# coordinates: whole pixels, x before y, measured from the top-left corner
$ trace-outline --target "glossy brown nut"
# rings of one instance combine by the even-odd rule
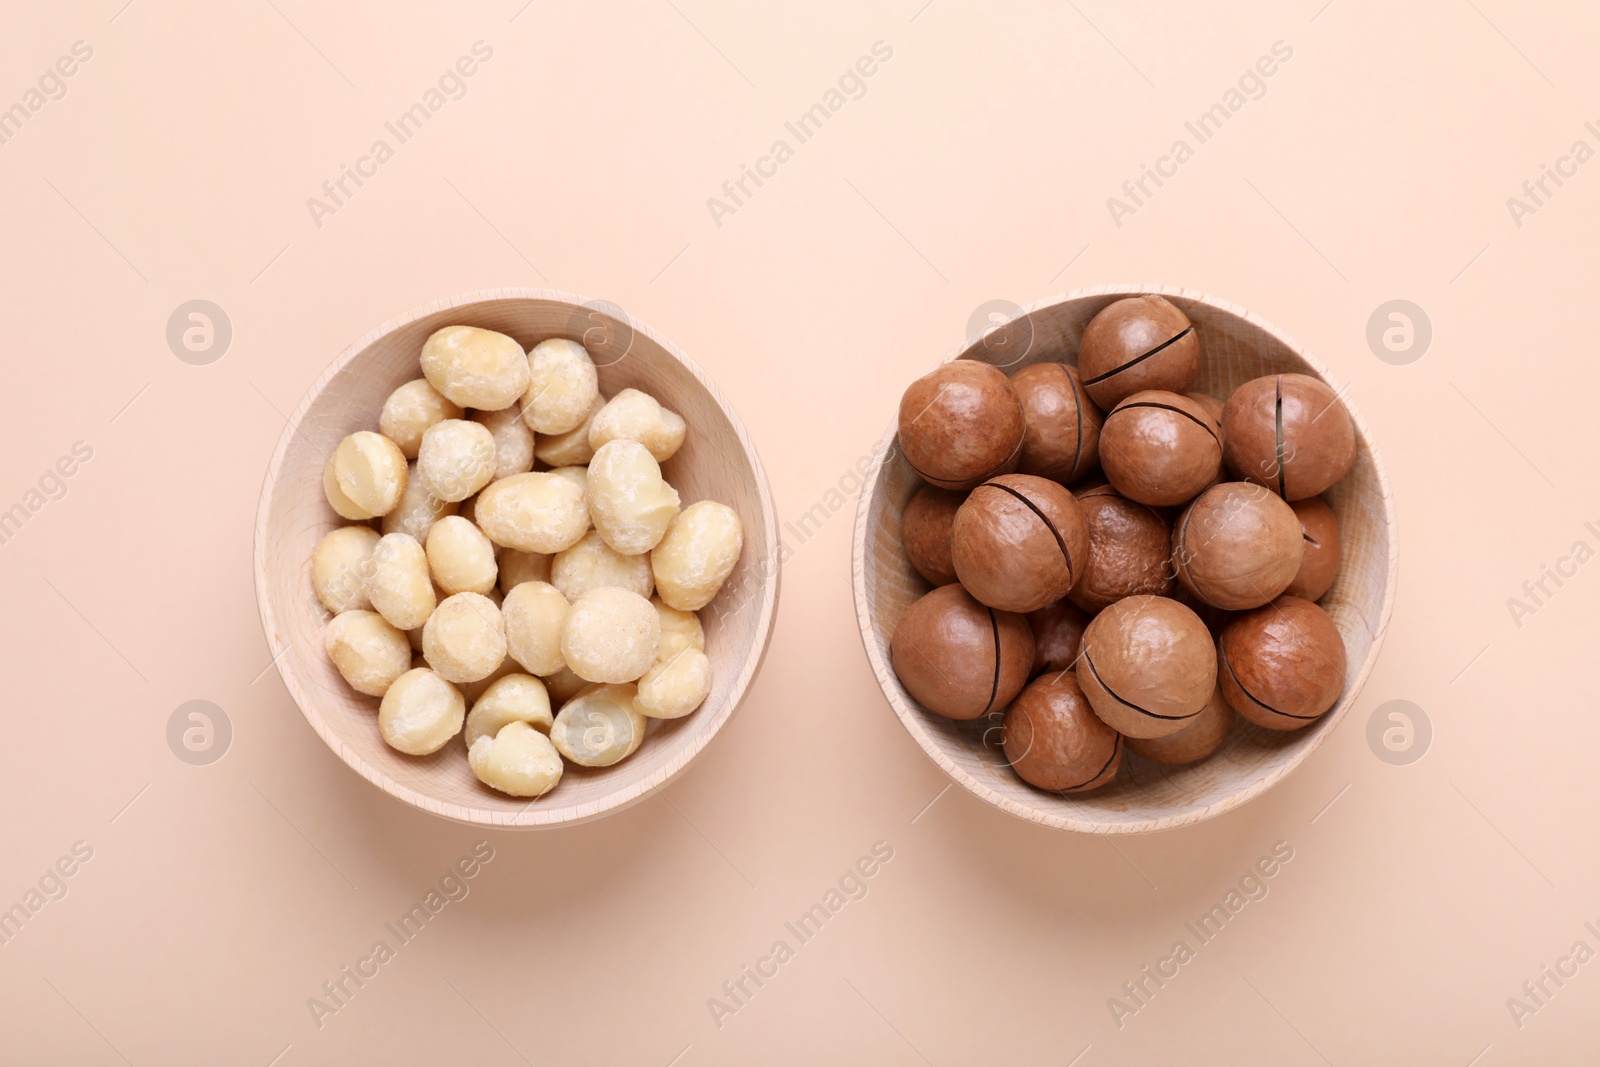
[[[952,558],[959,581],[979,601],[993,608],[1014,612],[1030,612],[1058,600],[1070,591],[1087,556],[1087,534],[1077,502],[1067,489],[1055,482],[1037,476],[1014,474],[993,478],[974,489],[958,511],[953,525]]]
[[[1107,415],[1101,438],[1101,464],[1109,481],[1125,498],[1154,506],[1171,506],[1185,503],[1216,481],[1221,470],[1223,451],[1219,429],[1201,405],[1180,394],[1150,389],[1128,396]]]
[[[988,478],[1014,470],[1022,449],[1024,418],[1020,400],[1005,373],[990,365],[972,360],[957,360],[945,364],[912,383],[904,393],[899,407],[898,440],[908,462],[925,481],[946,489],[968,489]]]
[[[1136,596],[1120,600],[1097,615],[1085,631],[1078,672],[1080,685],[1101,720],[1128,737],[1157,737],[1176,732],[1202,712],[1216,685],[1217,655],[1209,632],[1194,612],[1168,597]]]
[[[1243,717],[1265,728],[1281,731],[1297,730],[1312,723],[1333,706],[1342,691],[1346,667],[1344,642],[1330,616],[1318,605],[1297,597],[1283,596],[1267,606],[1241,616],[1225,628],[1218,642],[1220,685],[1229,704]]]
[[[1145,295],[1118,300],[1100,311],[1086,326],[1080,344],[1078,367],[1086,391],[1095,403],[1106,411],[1137,391],[1156,389],[1182,393],[1191,386],[1199,370],[1201,348],[1198,335],[1185,313],[1161,296]]]
[[[1165,517],[1146,506],[1126,499],[1109,486],[1092,489],[1077,496],[1089,538],[1087,557],[1080,578],[1069,594],[1072,602],[1091,614],[1131,595],[1167,595],[1172,590],[1171,561],[1171,530]]]
[[[1352,469],[1356,453],[1354,425],[1334,391],[1317,378],[1301,374],[1280,374],[1254,379],[1238,387],[1226,401],[1223,419],[1226,463],[1240,478],[1259,483],[1291,501],[1312,497],[1329,488]]]
[[[1081,649],[1082,635],[1090,620],[1090,616],[1068,600],[1063,599],[1040,609],[1027,613],[1026,617],[1035,640],[1035,652],[1032,667],[1032,676],[1036,677],[1045,672],[1073,669]]]
[[[951,719],[972,720],[1011,702],[1027,683],[1034,652],[1032,634],[1023,616],[984,607],[954,583],[933,590],[913,604],[899,622],[891,642],[891,661],[896,674],[911,696],[929,710]]]
[[[1200,714],[1181,729],[1171,734],[1157,738],[1129,739],[1128,748],[1139,756],[1154,762],[1170,765],[1188,764],[1207,758],[1220,748],[1232,726],[1234,715],[1219,686]]]
[[[1206,491],[1183,512],[1175,526],[1172,541],[1172,560],[1181,583],[1199,600],[1215,607],[1234,611],[1260,607],[1284,592],[1300,568],[1304,545],[1300,524],[1291,507],[1265,488],[1250,482],[1224,482]]]
[[[910,562],[922,577],[935,586],[949,584],[957,580],[951,556],[952,529],[956,512],[966,497],[966,493],[942,489],[935,486],[923,486],[909,501],[902,515],[901,532],[903,545]]]
[[[1025,422],[1024,442],[1017,469],[1019,473],[1038,475],[1066,484],[1083,476],[1098,463],[1100,427],[1105,417],[1083,392],[1076,368],[1058,362],[1045,362],[1026,367],[1012,376],[1011,380],[1022,404]]]
[[[1121,762],[1123,737],[1097,717],[1081,690],[1074,671],[1060,671],[1043,676],[1028,686],[1007,709],[1002,724],[1004,753],[1019,777],[1036,788],[1063,793],[1085,792],[1114,780]]]
[[[1299,570],[1285,591],[1287,594],[1314,601],[1319,600],[1331,587],[1338,573],[1342,558],[1342,542],[1338,518],[1330,506],[1319,496],[1293,502],[1291,507],[1302,526],[1303,553]]]

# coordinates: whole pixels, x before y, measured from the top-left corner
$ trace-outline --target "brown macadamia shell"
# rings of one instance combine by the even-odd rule
[[[1237,713],[1257,725],[1277,731],[1293,731],[1309,725],[1333,707],[1343,688],[1347,661],[1343,639],[1329,615],[1314,602],[1285,595],[1266,606],[1242,615],[1227,626],[1218,640],[1219,679],[1224,696]]]
[[[1085,476],[1098,462],[1100,428],[1105,416],[1088,398],[1082,388],[1076,367],[1056,362],[1042,362],[1023,368],[1010,378],[1022,404],[1025,423],[1024,441],[1017,468],[1018,473],[1037,475],[1066,484]]]
[[[1026,617],[1035,640],[1035,651],[1031,674],[1034,678],[1046,672],[1074,669],[1081,647],[1082,635],[1090,620],[1090,616],[1066,598],[1043,608],[1027,613]]]
[[[1062,793],[1088,792],[1115,779],[1121,762],[1123,738],[1095,714],[1072,671],[1060,671],[1043,676],[1029,685],[1008,708],[1002,722],[1003,750],[1017,776],[1035,788]]]
[[[1253,379],[1235,389],[1224,407],[1225,459],[1238,477],[1265,486],[1290,502],[1321,494],[1349,472],[1355,460],[1356,444],[1353,421],[1333,390],[1321,380],[1304,374],[1279,374]]]
[[[1332,586],[1342,562],[1342,541],[1338,517],[1322,497],[1311,497],[1291,503],[1291,507],[1300,522],[1304,547],[1299,569],[1284,593],[1313,601],[1320,600]]]
[[[915,380],[903,394],[899,409],[898,441],[907,461],[926,482],[947,489],[968,489],[991,477],[1014,470],[1022,448],[1025,423],[1020,400],[1005,373],[990,365],[972,360],[954,360]]]
[[[1165,517],[1145,505],[1128,500],[1106,485],[1076,495],[1089,537],[1086,563],[1080,568],[1080,576],[1069,595],[1074,604],[1093,614],[1130,595],[1169,595],[1173,585],[1170,556],[1171,530]]]
[[[1168,597],[1132,596],[1117,602],[1098,614],[1085,631],[1078,672],[1080,685],[1098,715],[1111,727],[1129,737],[1158,737],[1177,732],[1203,710],[1216,685],[1217,658],[1210,634],[1194,612]]]
[[[952,530],[952,559],[959,581],[978,601],[997,609],[1021,613],[1035,610],[1068,595],[1088,554],[1088,539],[1078,504],[1068,489],[1050,480],[1030,475],[1012,474],[995,477],[975,488],[957,512]]]
[[[1234,715],[1219,686],[1200,714],[1176,732],[1157,738],[1129,738],[1128,748],[1136,754],[1151,761],[1167,765],[1180,765],[1196,762],[1212,755],[1221,747],[1234,722]]]
[[[901,538],[907,557],[920,575],[935,586],[953,583],[957,579],[951,555],[952,530],[956,513],[968,494],[928,485],[918,490],[907,504],[901,519]]]
[[[1192,385],[1198,373],[1202,350],[1197,333],[1187,316],[1167,299],[1152,294],[1120,299],[1098,312],[1084,330],[1080,343],[1078,367],[1084,387],[1093,402],[1106,411],[1138,391],[1156,389],[1182,393]]]
[[[1300,524],[1291,508],[1269,490],[1250,482],[1224,482],[1206,491],[1183,512],[1174,527],[1171,556],[1180,581],[1197,599],[1223,610],[1245,610],[1262,606],[1284,592],[1300,568],[1304,545]]]
[[[1177,393],[1147,389],[1125,398],[1107,415],[1101,438],[1101,464],[1110,483],[1122,496],[1154,507],[1184,504],[1217,480],[1222,467],[1223,453],[1220,430],[1201,404]]]
[[[914,603],[900,620],[891,642],[891,660],[895,673],[912,697],[932,712],[955,720],[973,720],[1012,701],[1027,683],[1034,653],[1033,637],[1024,616],[984,607],[958,584],[937,587]]]

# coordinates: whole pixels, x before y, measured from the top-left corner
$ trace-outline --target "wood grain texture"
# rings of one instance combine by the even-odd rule
[[[779,587],[776,519],[773,500],[755,447],[730,405],[704,373],[669,342],[643,325],[583,305],[583,298],[551,290],[499,289],[466,294],[434,303],[383,324],[347,348],[311,387],[290,418],[267,470],[255,530],[256,586],[264,633],[284,684],[312,727],[347,764],[389,794],[426,811],[460,822],[506,828],[535,828],[577,823],[617,811],[665,784],[699,753],[734,712],[760,666],[773,626]],[[744,523],[744,552],[718,599],[701,612],[714,688],[701,708],[681,720],[653,721],[639,751],[613,768],[589,769],[568,765],[557,789],[531,802],[494,792],[473,776],[459,738],[429,757],[408,757],[385,746],[376,727],[377,699],[358,695],[341,678],[322,649],[325,612],[314,595],[309,572],[313,549],[324,534],[342,523],[324,500],[320,472],[340,439],[359,429],[375,429],[383,400],[399,384],[422,376],[417,359],[426,336],[452,323],[506,332],[526,348],[553,336],[584,341],[596,360],[602,393],[609,396],[626,387],[641,388],[687,419],[687,442],[662,468],[687,504],[704,498],[732,505]]]
[[[1202,821],[1254,798],[1284,778],[1320,744],[1345,716],[1374,665],[1391,613],[1397,577],[1395,515],[1389,482],[1366,423],[1345,397],[1359,440],[1354,469],[1325,495],[1339,516],[1344,538],[1344,563],[1336,582],[1323,600],[1345,643],[1349,666],[1342,694],[1333,708],[1313,725],[1291,734],[1274,733],[1238,719],[1222,748],[1208,760],[1189,766],[1167,767],[1129,755],[1115,783],[1089,794],[1063,796],[1032,789],[1015,776],[998,747],[982,743],[989,719],[960,724],[929,712],[910,698],[890,666],[889,644],[902,613],[929,588],[910,565],[899,542],[900,515],[920,482],[897,448],[893,424],[883,440],[858,508],[853,543],[852,574],[858,622],[872,669],[896,715],[932,760],[962,787],[1013,815],[1058,829],[1105,834],[1146,833]],[[1017,317],[1032,329],[1013,327],[1005,358],[979,344],[962,347],[946,358],[983,358],[1012,373],[1028,364],[1055,359],[1075,364],[1079,336],[1095,313],[1118,298],[1156,292],[1182,308],[1197,326],[1205,353],[1195,390],[1222,398],[1243,381],[1266,374],[1296,371],[1316,376],[1341,391],[1324,366],[1269,323],[1246,310],[1191,290],[1163,286],[1115,285],[1085,289],[1029,306]]]

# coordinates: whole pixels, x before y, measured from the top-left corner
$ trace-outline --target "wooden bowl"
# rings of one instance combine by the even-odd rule
[[[931,759],[962,787],[1011,814],[1058,829],[1107,834],[1150,832],[1202,821],[1257,796],[1289,774],[1340,724],[1372,668],[1390,616],[1397,574],[1394,509],[1388,480],[1367,426],[1345,396],[1359,442],[1354,469],[1326,494],[1341,521],[1344,557],[1340,575],[1323,601],[1345,641],[1349,665],[1343,692],[1335,706],[1312,725],[1290,734],[1267,731],[1239,718],[1222,748],[1205,762],[1168,768],[1127,753],[1115,782],[1085,794],[1059,795],[1028,787],[1011,771],[1000,749],[983,737],[999,718],[957,722],[927,711],[906,692],[890,665],[890,641],[903,612],[930,588],[911,567],[899,540],[900,517],[907,502],[921,484],[897,446],[894,424],[883,438],[858,509],[853,544],[853,582],[859,625],[872,668],[894,712]],[[1006,346],[967,345],[946,358],[977,358],[1000,365],[1010,374],[1035,361],[1056,360],[1076,364],[1080,333],[1096,313],[1119,298],[1158,292],[1182,309],[1199,329],[1205,358],[1194,390],[1222,398],[1243,381],[1271,373],[1296,372],[1317,376],[1340,391],[1324,366],[1265,320],[1241,308],[1187,289],[1106,285],[1027,307],[1013,321]]]
[[[254,534],[257,599],[267,641],[286,687],[313,728],[341,759],[384,791],[426,811],[462,822],[505,828],[533,828],[581,822],[607,814],[641,799],[685,768],[731,716],[759,667],[769,639],[778,595],[777,517],[762,465],[742,423],[713,383],[671,343],[609,305],[586,305],[570,294],[528,289],[496,289],[445,299],[386,323],[352,344],[312,386],[290,418],[267,471]],[[322,648],[325,612],[313,593],[309,564],[320,537],[343,523],[324,500],[321,477],[326,458],[347,433],[376,427],[382,404],[394,387],[421,376],[418,359],[423,342],[435,329],[463,323],[509,334],[526,348],[551,336],[582,340],[594,356],[605,395],[632,386],[648,392],[687,419],[687,442],[662,468],[686,504],[706,497],[732,505],[744,522],[745,550],[718,599],[701,612],[714,688],[701,708],[681,720],[653,721],[639,751],[611,768],[588,769],[569,764],[557,789],[533,801],[501,795],[476,780],[459,739],[427,758],[407,756],[387,747],[377,730],[378,699],[357,694],[343,681]]]

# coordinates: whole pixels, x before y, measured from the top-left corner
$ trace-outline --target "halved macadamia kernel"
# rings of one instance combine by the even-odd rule
[[[358,692],[371,696],[382,696],[394,681],[411,668],[412,652],[405,633],[390,624],[374,611],[358,609],[344,612],[329,620],[324,629],[324,647],[341,676]]]
[[[585,418],[578,426],[562,434],[537,434],[535,445],[535,455],[538,460],[552,467],[588,464],[594,453],[594,448],[589,445],[589,429],[594,418],[608,401],[597,393]]]
[[[448,597],[439,604],[424,626],[423,651],[428,663],[447,681],[466,684],[486,677],[500,666],[507,653],[506,635],[500,608],[486,596],[464,591]]]
[[[425,379],[417,379],[399,386],[386,400],[379,416],[379,431],[395,443],[406,457],[414,460],[417,456],[423,433],[430,427],[441,421],[463,418],[463,409],[441,394]]]
[[[494,589],[498,571],[493,543],[471,522],[458,516],[450,516],[437,521],[428,533],[425,548],[428,568],[434,582],[448,595],[463,592],[487,594]]]
[[[507,795],[521,797],[537,797],[546,794],[560,782],[564,769],[560,755],[547,737],[524,722],[515,721],[506,724],[495,736],[481,736],[468,749],[468,762],[473,772],[483,783]]]
[[[547,734],[553,721],[550,699],[542,680],[520,673],[510,673],[502,677],[489,686],[474,702],[466,720],[464,740],[469,748],[482,736],[494,737],[507,724],[514,721],[523,722]]]
[[[603,767],[612,765],[632,754],[642,742],[647,724],[646,719],[635,706],[636,688],[630,684],[588,686],[564,706],[556,716],[550,732],[550,740],[560,753],[573,762],[585,767]]]
[[[495,438],[489,429],[478,423],[460,419],[443,421],[428,429],[423,436],[417,463],[418,474],[435,496],[442,500],[457,502],[467,499],[494,480],[496,460]]]
[[[444,516],[457,514],[460,506],[456,502],[444,501],[435,496],[424,481],[417,475],[416,464],[409,468],[406,487],[399,502],[390,512],[383,516],[380,528],[383,534],[399,532],[410,535],[420,543],[424,542],[433,523]]]
[[[660,542],[669,525],[679,512],[680,496],[662,477],[659,464],[642,444],[629,440],[614,440],[597,450],[588,468],[587,493],[590,515],[597,530],[613,549],[625,555],[635,555],[650,551]]]
[[[460,407],[491,411],[511,407],[528,388],[529,370],[526,354],[515,340],[503,334],[468,326],[450,326],[437,331],[423,344],[420,362],[427,381],[441,394]]]
[[[405,489],[408,476],[406,458],[398,447],[383,435],[370,431],[359,431],[344,438],[334,451],[324,475],[324,487],[330,503],[343,517],[360,520],[386,514],[397,505]],[[330,481],[337,490],[337,495],[329,486]]]
[[[699,707],[710,693],[712,681],[710,662],[705,653],[691,646],[685,646],[670,658],[659,661],[638,680],[635,707],[644,716],[672,720],[687,715]]]
[[[566,598],[555,586],[543,581],[533,580],[520,583],[505,594],[502,609],[509,655],[531,673],[543,677],[557,674],[566,667],[561,648],[561,634],[570,606]]]
[[[637,389],[627,388],[615,395],[589,423],[588,439],[591,447],[596,450],[612,440],[627,439],[642,443],[658,462],[664,462],[674,454],[684,442],[687,426],[681,416],[665,408],[653,397]]]
[[[422,626],[435,608],[437,602],[424,549],[411,537],[403,532],[383,535],[374,547],[364,588],[370,603],[390,624],[403,631]]]
[[[461,731],[465,714],[465,701],[459,690],[432,670],[425,667],[408,670],[387,689],[380,705],[378,721],[381,737],[391,747],[406,754],[421,756],[437,751]]]
[[[312,580],[315,593],[321,605],[334,615],[347,610],[371,608],[365,589],[365,579],[373,549],[380,536],[368,526],[354,525],[338,528],[325,535],[318,544],[312,559]]]
[[[691,647],[705,651],[705,636],[701,622],[695,613],[670,607],[657,597],[653,597],[650,602],[656,608],[661,628],[661,639],[658,651],[658,660],[669,659],[682,648]]]
[[[742,525],[736,512],[726,505],[712,501],[699,501],[689,506],[674,518],[650,556],[657,589],[663,602],[682,611],[697,611],[712,601],[732,571],[742,551]]]
[[[478,411],[471,416],[471,421],[483,426],[491,432],[494,445],[494,458],[493,478],[500,478],[532,470],[534,462],[535,435],[522,418],[519,407],[511,407],[497,411]]]
[[[660,617],[648,600],[634,592],[614,587],[594,589],[573,603],[562,626],[561,649],[566,665],[581,677],[596,683],[630,683],[642,676],[655,662],[660,642]]]
[[[645,555],[625,556],[611,549],[597,531],[592,529],[576,544],[552,557],[550,580],[570,602],[595,589],[610,586],[626,589],[648,598],[654,589],[649,557]]]
[[[474,509],[477,524],[492,541],[504,547],[526,552],[555,553],[574,545],[588,529],[590,517],[583,491],[567,478],[548,472],[529,472],[498,480],[483,489],[478,496]]]

